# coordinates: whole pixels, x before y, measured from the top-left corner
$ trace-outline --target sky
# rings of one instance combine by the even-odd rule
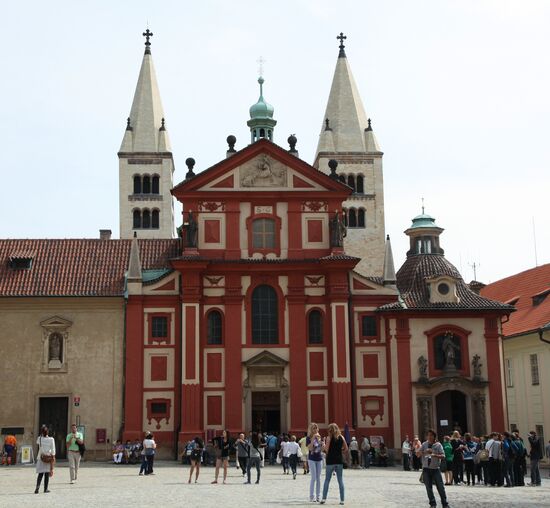
[[[258,98],[258,58],[264,58],[264,96],[275,108],[275,142],[286,148],[288,134],[296,133],[301,158],[312,164],[338,53],[337,33],[347,34],[346,51],[357,85],[384,155],[384,174],[386,233],[390,234],[397,268],[403,263],[409,242],[404,232],[425,201],[426,210],[445,230],[440,241],[448,257],[467,281],[476,278],[487,283],[550,261],[549,193],[550,189],[550,2],[542,0],[401,0],[373,1],[279,0],[275,2],[204,0],[200,2],[123,0],[114,1],[32,1],[4,4],[2,39],[2,78],[0,82],[0,170],[4,187],[0,204],[0,238],[96,238],[100,229],[110,229],[118,236],[118,151],[130,109],[144,48],[142,33],[148,25],[153,32],[152,51],[176,167],[174,183],[184,179],[186,157],[196,158],[195,171],[205,169],[225,157],[227,134],[237,136],[237,150],[248,144],[248,109]]]

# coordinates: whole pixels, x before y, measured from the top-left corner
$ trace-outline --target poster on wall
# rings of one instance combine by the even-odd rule
[[[33,451],[31,446],[22,446],[21,449],[21,457],[20,462],[23,464],[30,464],[34,463]]]

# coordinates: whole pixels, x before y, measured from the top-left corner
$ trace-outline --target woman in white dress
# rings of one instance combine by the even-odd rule
[[[38,437],[37,442],[39,449],[37,457],[36,470],[38,475],[36,485],[35,494],[39,494],[39,490],[43,477],[44,479],[44,492],[49,493],[48,485],[50,476],[53,476],[53,468],[55,459],[56,451],[54,438],[49,436],[47,427],[43,426],[41,429],[41,435]]]

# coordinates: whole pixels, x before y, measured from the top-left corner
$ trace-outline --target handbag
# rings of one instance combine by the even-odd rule
[[[50,463],[54,462],[55,458],[53,455],[47,454],[42,453],[40,456],[40,459],[42,462],[50,464]],[[40,448],[41,446],[41,437],[43,436],[40,436]]]
[[[83,456],[86,450],[86,448],[84,442],[82,441],[81,443],[77,443],[81,457]]]

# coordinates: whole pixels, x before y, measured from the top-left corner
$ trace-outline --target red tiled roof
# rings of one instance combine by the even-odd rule
[[[128,264],[131,240],[68,239],[54,240],[0,240],[0,297],[21,296],[122,296],[124,292],[124,279]],[[169,259],[179,255],[179,240],[139,240],[140,256],[143,269],[170,268]],[[19,256],[27,252],[32,259],[31,269],[15,269],[10,267],[10,258]]]
[[[550,289],[550,263],[514,275],[488,285],[481,290],[481,294],[486,297],[504,302],[519,298],[515,304],[517,311],[511,314],[509,321],[503,325],[504,336],[512,336],[528,332],[539,328],[550,322],[550,293],[537,305],[533,305],[533,297],[539,295]]]

